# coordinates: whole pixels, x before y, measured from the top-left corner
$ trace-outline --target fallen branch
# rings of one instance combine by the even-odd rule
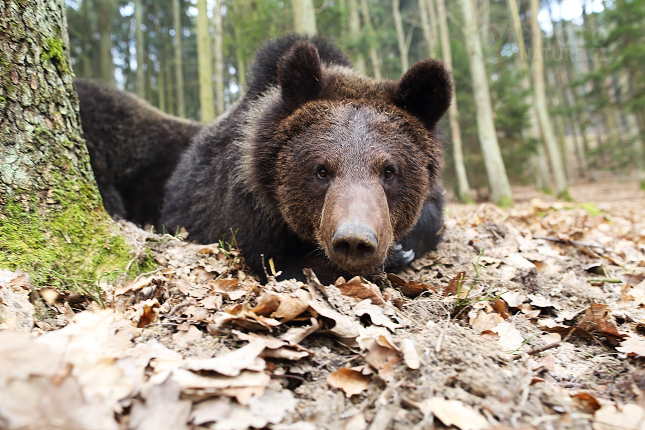
[[[605,246],[583,242],[571,240],[566,240],[554,237],[542,236],[533,236],[533,239],[539,239],[551,241],[561,243],[570,244],[578,246],[588,247],[592,247],[604,249],[606,248]]]

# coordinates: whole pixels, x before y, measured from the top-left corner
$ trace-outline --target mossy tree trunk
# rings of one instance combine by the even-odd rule
[[[0,32],[3,36],[0,53],[0,268],[19,269],[31,274],[36,285],[70,286],[70,282],[88,283],[96,281],[105,270],[126,266],[130,254],[124,240],[103,208],[91,169],[87,150],[81,132],[77,98],[68,59],[68,44],[64,2],[6,0],[0,3]]]
[[[209,20],[207,14],[207,0],[198,0],[197,5],[198,12],[196,29],[197,41],[198,72],[200,95],[201,122],[207,124],[215,118],[215,109],[213,93],[212,49],[213,45],[211,35],[209,31]]]
[[[313,36],[317,34],[315,14],[315,8],[312,0],[292,0],[293,15],[294,21],[294,31],[299,34],[310,36]]]

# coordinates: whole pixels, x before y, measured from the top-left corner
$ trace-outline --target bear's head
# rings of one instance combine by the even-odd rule
[[[438,177],[442,162],[441,145],[435,133],[435,126],[449,106],[452,93],[452,81],[449,73],[438,60],[424,60],[411,67],[398,82],[378,82],[359,75],[349,68],[321,63],[316,46],[308,40],[296,42],[280,59],[278,66],[278,79],[280,99],[262,121],[261,131],[255,143],[254,169],[263,187],[271,197],[281,216],[300,238],[319,245],[333,264],[350,273],[363,274],[372,272],[383,264],[391,247],[413,227],[428,196]]]

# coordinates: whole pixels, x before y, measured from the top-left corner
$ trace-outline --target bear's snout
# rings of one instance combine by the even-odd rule
[[[339,267],[352,274],[364,274],[372,272],[384,263],[392,238],[392,228],[389,216],[388,205],[384,190],[378,182],[364,183],[338,178],[337,182],[328,190],[324,205],[319,238],[323,245],[330,260]]]
[[[366,226],[358,224],[343,224],[337,227],[333,235],[332,242],[333,251],[337,256],[342,256],[349,262],[363,263],[363,261],[371,259],[378,249],[378,239],[376,233],[370,228]]]

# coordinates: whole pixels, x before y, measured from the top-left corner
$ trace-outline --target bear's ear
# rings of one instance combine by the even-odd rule
[[[439,60],[427,59],[414,64],[403,76],[396,89],[395,100],[398,105],[406,109],[423,121],[431,130],[450,106],[452,94],[452,81],[450,73]]]
[[[292,110],[312,99],[319,94],[322,88],[322,72],[320,58],[315,44],[308,40],[300,40],[293,45],[279,60],[278,69],[278,82],[281,88],[282,99],[288,109]]]

